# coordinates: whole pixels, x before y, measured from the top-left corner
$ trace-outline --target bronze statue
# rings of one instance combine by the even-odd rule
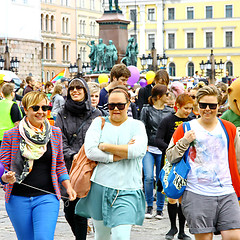
[[[137,61],[138,47],[138,43],[134,44],[134,39],[133,37],[128,40],[128,45],[126,51],[126,57],[124,59],[126,65],[128,66],[130,65],[137,66]]]
[[[119,10],[118,1],[119,0],[114,0],[115,4],[115,10],[118,11]],[[112,11],[113,9],[112,4],[112,0],[109,0],[109,10]]]
[[[99,40],[99,43],[96,47],[96,60],[97,70],[99,73],[100,67],[101,64],[101,71],[105,70],[104,69],[104,58],[106,46],[103,42],[103,40],[101,37]]]
[[[95,42],[93,39],[91,42],[91,45],[89,45],[89,41],[87,42],[87,46],[89,46],[91,48],[90,53],[88,56],[90,59],[91,72],[92,70],[93,72],[96,66],[96,60],[97,62],[96,55],[96,47]]]
[[[105,59],[105,69],[109,71],[111,71],[112,68],[115,64],[118,58],[117,54],[117,50],[112,40],[109,40],[109,45],[106,46]]]

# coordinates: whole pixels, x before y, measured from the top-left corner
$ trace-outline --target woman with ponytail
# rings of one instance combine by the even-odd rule
[[[140,119],[145,125],[148,137],[148,150],[146,154],[143,159],[144,184],[145,194],[147,205],[147,212],[145,218],[153,218],[153,205],[154,197],[153,193],[154,185],[154,164],[156,167],[156,181],[158,181],[159,174],[161,167],[161,163],[162,153],[157,147],[155,140],[157,130],[161,120],[174,111],[175,110],[165,105],[168,101],[168,91],[167,86],[158,84],[153,87],[151,94],[148,100],[149,104],[144,106],[141,112]],[[161,192],[157,192],[157,211],[155,217],[158,219],[162,219],[163,217],[162,211],[163,209],[165,197]]]

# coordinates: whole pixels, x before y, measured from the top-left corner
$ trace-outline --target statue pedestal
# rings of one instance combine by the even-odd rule
[[[108,45],[109,40],[112,40],[114,45],[116,46],[118,53],[118,58],[117,62],[119,63],[124,56],[125,56],[126,50],[128,43],[128,31],[127,27],[130,22],[130,21],[125,19],[124,15],[119,12],[115,11],[105,11],[102,17],[96,21],[99,25],[99,38],[102,38],[104,43]]]

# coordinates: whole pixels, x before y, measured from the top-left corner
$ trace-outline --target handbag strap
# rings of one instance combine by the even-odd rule
[[[183,122],[183,128],[184,134],[186,131],[190,131],[191,129],[189,122]],[[183,156],[185,163],[187,161],[187,157],[189,152],[190,146],[190,144],[187,150],[186,150]]]

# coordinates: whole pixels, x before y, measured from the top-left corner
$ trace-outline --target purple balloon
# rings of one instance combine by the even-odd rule
[[[140,77],[140,73],[137,67],[133,66],[129,66],[127,67],[131,73],[131,76],[129,78],[127,83],[129,83],[127,84],[133,87],[135,83],[137,83]]]
[[[145,79],[141,79],[139,82],[140,86],[143,87],[147,86],[147,81]]]
[[[0,161],[0,179],[3,174],[4,172],[4,167],[2,163]]]

